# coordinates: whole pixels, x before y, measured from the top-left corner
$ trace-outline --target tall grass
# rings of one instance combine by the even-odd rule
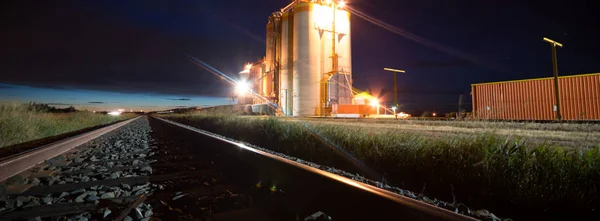
[[[121,120],[133,117],[133,115],[110,116],[85,112],[61,113],[47,113],[42,110],[35,109],[28,105],[18,105],[0,105],[0,147],[3,147],[26,142],[52,136],[79,130],[95,126],[107,124]]]
[[[368,123],[389,124],[412,125],[435,126],[447,126],[465,128],[499,129],[510,129],[533,130],[571,131],[590,132],[600,132],[600,124],[596,123],[575,123],[567,121],[560,123],[515,122],[507,121],[495,122],[480,120],[457,120],[453,121],[431,120],[404,120],[382,119],[335,119],[334,122],[357,123]],[[321,119],[304,119],[302,120],[315,121],[321,121]]]
[[[428,138],[415,132],[395,131],[376,133],[361,128],[336,125],[316,124],[306,127],[302,122],[287,122],[272,118],[263,119],[212,115],[173,115],[166,118],[257,145],[293,156],[331,166],[340,167],[351,172],[359,172],[332,149],[328,142],[340,147],[375,170],[384,175],[387,180],[398,186],[450,201],[457,200],[479,208],[486,208],[505,216],[518,216],[524,211],[530,214],[541,213],[549,215],[585,215],[594,214],[599,205],[600,165],[600,146],[589,148],[566,148],[545,144],[529,144],[517,139],[504,137],[490,133],[484,133],[467,137]],[[329,141],[324,143],[323,137]]]

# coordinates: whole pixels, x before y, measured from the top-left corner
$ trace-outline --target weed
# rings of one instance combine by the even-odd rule
[[[473,206],[479,206],[510,215],[525,211],[558,214],[571,214],[590,213],[599,206],[598,186],[600,182],[600,146],[575,148],[564,148],[556,144],[542,143],[528,143],[525,139],[509,137],[487,132],[465,136],[429,137],[417,131],[398,130],[374,131],[357,126],[326,124],[310,124],[309,128],[301,122],[283,121],[276,118],[257,118],[199,114],[193,115],[171,115],[166,118],[257,145],[296,157],[354,172],[360,172],[336,152],[335,148],[341,148],[379,173],[386,174],[386,180],[411,190],[447,200],[468,202]],[[482,122],[476,122],[476,127],[490,127]],[[559,126],[566,130],[575,130],[575,126]],[[525,125],[510,125],[507,127],[529,127]],[[492,123],[494,127],[502,127],[502,123]],[[327,142],[331,143],[337,147],[331,147]],[[551,124],[546,128],[555,128]],[[447,191],[450,184],[452,191]],[[422,186],[427,183],[427,189]]]
[[[111,116],[107,115],[95,114],[88,112],[56,113],[48,113],[42,110],[32,108],[28,105],[0,105],[0,147],[3,147],[66,133],[95,126],[107,124],[132,117],[131,115]]]

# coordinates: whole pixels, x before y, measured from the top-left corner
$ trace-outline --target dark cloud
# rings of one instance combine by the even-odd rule
[[[107,102],[99,102],[96,101],[92,102],[87,102],[90,104],[104,104]]]
[[[0,89],[7,89],[14,88],[9,85],[0,84]]]
[[[60,106],[71,106],[75,104],[61,103],[47,103],[47,105]]]
[[[168,98],[168,100],[181,101],[189,101],[192,99],[186,98]]]

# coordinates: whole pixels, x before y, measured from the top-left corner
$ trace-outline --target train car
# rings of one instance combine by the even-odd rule
[[[558,78],[558,92],[559,102],[557,106],[554,82],[554,77],[510,81],[472,84],[472,95],[473,119],[480,119],[509,120],[558,120],[558,115],[557,110],[560,110],[561,120],[600,120],[600,73],[590,74],[563,76]]]

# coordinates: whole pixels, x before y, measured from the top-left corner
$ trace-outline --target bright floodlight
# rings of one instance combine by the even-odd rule
[[[238,95],[244,95],[248,92],[250,91],[250,87],[248,83],[247,82],[239,81],[241,82],[237,82],[235,90]]]
[[[120,115],[120,112],[116,111],[111,111],[113,112],[108,112],[109,115],[117,116]]]
[[[339,5],[340,9],[341,8],[345,7],[345,1],[341,0],[343,1],[340,1],[338,5]]]
[[[379,103],[378,99],[373,99],[370,101],[370,105],[373,106],[378,106],[379,104]]]
[[[395,111],[397,109],[396,106],[393,106],[392,109],[393,110]]]
[[[245,70],[250,70],[252,68],[252,64],[246,64],[245,66]]]

